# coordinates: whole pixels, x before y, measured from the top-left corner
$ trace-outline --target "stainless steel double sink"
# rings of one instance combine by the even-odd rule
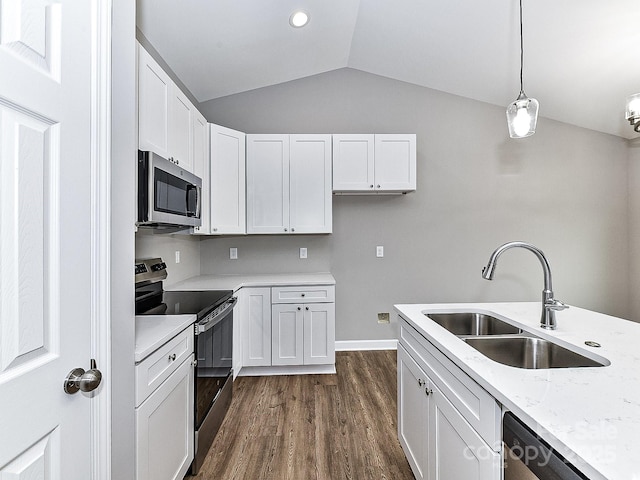
[[[509,366],[526,369],[572,368],[579,367],[599,367],[607,365],[587,357],[546,339],[544,339],[488,314],[475,312],[455,312],[451,313],[424,313],[428,318],[452,333],[490,359]]]

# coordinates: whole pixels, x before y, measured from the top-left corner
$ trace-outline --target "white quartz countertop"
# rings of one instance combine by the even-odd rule
[[[137,363],[141,361],[196,321],[196,314],[188,315],[147,315],[135,317],[135,362]]]
[[[395,305],[396,311],[466,373],[569,460],[591,479],[622,480],[640,480],[640,324],[575,307],[557,313],[558,330],[550,331],[539,328],[541,307],[540,302],[520,303],[415,304]],[[470,310],[493,314],[535,334],[591,357],[597,355],[610,361],[610,365],[603,367],[560,368],[532,370],[512,367],[492,361],[454,335],[425,316],[423,312],[453,312]],[[594,341],[601,344],[601,348],[587,347],[584,341]]]
[[[302,273],[268,274],[228,275],[203,275],[190,278],[172,285],[165,286],[166,290],[231,290],[236,291],[243,287],[279,286],[296,285],[335,285],[335,278],[329,273]]]

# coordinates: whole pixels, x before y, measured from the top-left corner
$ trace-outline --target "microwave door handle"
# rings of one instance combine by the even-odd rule
[[[196,193],[197,197],[196,202],[196,218],[201,218],[201,196],[202,190],[201,192],[201,187],[197,186],[196,187]]]
[[[192,185],[188,185],[186,191],[186,198],[187,206],[189,203],[189,195],[191,191],[196,190],[196,202],[195,211],[187,210],[186,212],[188,216],[196,217],[199,218],[200,214],[201,205],[200,204],[200,198],[201,196],[200,187]]]

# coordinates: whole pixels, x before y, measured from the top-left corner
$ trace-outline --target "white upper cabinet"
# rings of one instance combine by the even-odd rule
[[[332,233],[332,186],[331,135],[290,135],[290,223],[291,231],[295,233]]]
[[[245,133],[212,124],[210,128],[210,142],[211,187],[210,191],[211,203],[211,234],[246,234],[246,190],[245,167]]]
[[[317,233],[332,233],[331,178],[331,135],[247,135],[247,233],[254,234]]]
[[[200,115],[196,108],[162,68],[140,44],[138,44],[138,97],[139,149],[152,151],[192,172],[194,171],[194,118]]]
[[[152,151],[165,158],[169,157],[168,135],[169,127],[169,101],[172,82],[170,78],[155,61],[144,48],[138,45],[138,105],[139,127],[139,150]]]
[[[193,148],[193,173],[202,179],[201,227],[194,227],[194,233],[208,233],[210,229],[210,202],[208,201],[210,189],[209,125],[204,117],[198,111],[193,117],[192,129],[193,139],[192,150]]]
[[[416,134],[334,134],[333,139],[333,191],[337,193],[404,193],[416,190]]]
[[[192,172],[194,163],[193,156],[193,120],[198,112],[185,95],[174,85],[170,91],[169,104],[169,136],[168,141],[170,157],[175,163]]]

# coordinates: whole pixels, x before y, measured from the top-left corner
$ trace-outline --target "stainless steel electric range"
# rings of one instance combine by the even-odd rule
[[[136,286],[135,293],[135,303],[136,315],[173,315],[196,314],[194,326],[196,364],[194,388],[195,410],[194,422],[195,438],[195,456],[191,469],[191,474],[196,474],[201,466],[231,403],[233,378],[232,363],[233,328],[233,311],[236,301],[232,291],[164,291],[162,282],[167,276],[167,265],[159,258],[144,260],[136,260],[135,271]]]

